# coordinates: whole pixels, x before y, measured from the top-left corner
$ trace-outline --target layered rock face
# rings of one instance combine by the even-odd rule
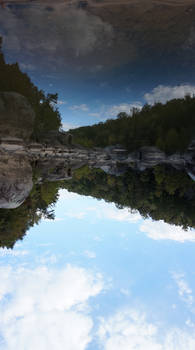
[[[20,206],[28,196],[31,190],[33,185],[32,178],[32,169],[30,165],[29,161],[26,157],[14,154],[8,154],[0,152],[0,208],[4,208],[9,209],[16,208]]]
[[[30,137],[32,133],[35,116],[34,112],[31,106],[25,97],[17,93],[13,92],[0,92],[0,138],[7,139],[11,140],[15,138],[25,140],[27,141]]]

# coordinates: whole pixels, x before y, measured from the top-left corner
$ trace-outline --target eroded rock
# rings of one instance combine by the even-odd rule
[[[33,185],[32,178],[32,169],[27,157],[16,155],[12,155],[4,153],[0,153],[0,208],[10,209],[19,207],[25,200],[28,196],[31,190]]]

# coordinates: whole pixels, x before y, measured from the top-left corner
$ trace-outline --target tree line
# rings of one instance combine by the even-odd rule
[[[54,219],[55,215],[54,211],[54,207],[58,199],[58,195],[59,189],[67,189],[68,191],[75,192],[81,195],[90,196],[99,199],[103,199],[107,202],[114,202],[118,209],[128,208],[130,212],[138,211],[144,219],[150,217],[154,220],[163,220],[167,223],[181,226],[184,229],[195,228],[195,219],[194,215],[195,209],[195,182],[183,171],[179,171],[167,165],[158,165],[152,169],[148,169],[142,172],[130,169],[123,175],[118,177],[107,174],[100,169],[93,169],[85,166],[75,171],[72,179],[68,181],[46,182],[41,184],[37,183],[36,179],[39,169],[34,169],[34,186],[29,196],[21,206],[15,209],[0,209],[0,247],[12,248],[17,240],[22,240],[29,228],[39,223],[42,218]]]
[[[143,146],[155,146],[163,151],[167,153],[182,152],[186,150],[193,138],[195,138],[195,97],[185,96],[185,98],[171,100],[164,104],[160,103],[157,103],[151,106],[147,104],[140,110],[133,108],[130,114],[120,112],[116,119],[109,119],[103,122],[90,126],[81,127],[76,129],[70,130],[74,137],[75,142],[87,147],[105,147],[109,145],[114,145],[118,144],[123,145],[128,151],[133,151]]]
[[[70,191],[104,200],[108,202],[114,202],[118,208],[127,208],[131,211],[139,211],[143,218],[147,218],[151,217],[154,220],[163,220],[167,223],[181,226],[184,229],[191,228],[195,228],[195,219],[194,215],[195,209],[195,182],[183,171],[179,171],[167,165],[159,165],[141,172],[130,168],[124,175],[118,177],[107,174],[100,169],[93,169],[86,166],[80,169],[76,170],[72,180],[64,183],[64,187]]]

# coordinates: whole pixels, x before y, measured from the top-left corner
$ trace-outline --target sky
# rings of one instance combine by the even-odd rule
[[[86,9],[79,8],[79,1],[58,1],[54,4],[48,1],[34,1],[30,3],[13,1],[7,1],[5,7],[0,10],[0,34],[3,38],[3,49],[7,62],[19,62],[21,70],[27,73],[35,84],[46,92],[59,93],[59,102],[58,106],[62,117],[63,128],[76,127],[82,125],[90,125],[111,118],[115,118],[119,112],[124,111],[129,113],[132,107],[139,107],[146,103],[164,102],[173,97],[183,97],[186,93],[194,95],[195,87],[194,72],[195,30],[194,26],[195,14],[194,1],[146,1],[123,1],[120,6],[116,1],[103,0],[100,5],[93,0],[89,1]]]
[[[18,347],[22,350],[38,348],[42,350],[58,349],[77,350],[116,349],[193,350],[195,343],[195,303],[194,294],[195,286],[193,266],[195,262],[194,248],[195,240],[195,230],[190,230],[185,232],[180,228],[167,224],[162,221],[154,222],[149,219],[143,220],[137,212],[132,213],[126,209],[117,209],[114,204],[69,192],[65,190],[60,190],[60,197],[55,209],[55,221],[43,219],[39,225],[31,228],[22,241],[18,241],[13,250],[0,248],[0,269],[1,273],[0,296],[0,329],[1,349],[12,350]]]

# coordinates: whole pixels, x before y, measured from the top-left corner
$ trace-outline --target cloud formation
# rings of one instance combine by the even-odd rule
[[[160,85],[154,88],[151,92],[144,95],[144,99],[145,99],[147,103],[152,105],[157,102],[165,103],[170,100],[173,99],[182,98],[186,96],[187,95],[191,95],[189,96],[195,95],[195,85],[185,84],[184,85],[170,86],[168,86]]]
[[[190,332],[177,328],[169,328],[169,330],[162,330],[158,325],[148,321],[145,314],[139,312],[131,309],[119,312],[107,319],[102,318],[98,333],[103,350],[125,350],[129,349],[134,350],[175,350],[173,349],[182,350],[194,350],[195,346],[195,332]]]
[[[171,240],[183,243],[186,241],[195,242],[195,231],[189,229],[185,231],[179,226],[172,225],[168,224],[161,220],[155,222],[151,220],[146,220],[141,224],[140,229],[140,231],[146,233],[147,236],[155,240]]]
[[[190,307],[191,307],[194,302],[194,298],[193,293],[187,282],[184,277],[184,274],[179,273],[173,273],[173,278],[175,281],[177,285],[178,289],[178,293],[182,300]]]
[[[138,222],[141,218],[140,214],[137,212],[132,212],[128,209],[127,208],[121,209],[116,208],[116,206],[112,203],[105,203],[102,201],[95,207],[88,208],[90,209],[88,210],[94,211],[98,219],[107,219],[120,222],[127,222],[134,223]]]
[[[60,189],[59,192],[59,201],[62,201],[77,200],[81,198],[81,195],[78,194],[73,192],[69,192],[68,190],[64,189]]]
[[[74,111],[80,111],[85,112],[89,111],[89,107],[85,104],[80,104],[82,105],[74,105],[68,108],[71,110]]]
[[[12,7],[8,7],[3,11],[0,12],[1,31],[3,35],[4,43],[4,49],[10,52],[28,55],[31,60],[35,63],[36,57],[39,57],[39,63],[51,64],[55,62],[55,68],[60,64],[70,69],[70,64],[84,64],[81,59],[94,53],[102,55],[102,49],[106,49],[111,45],[114,35],[113,30],[111,25],[103,21],[100,17],[90,14],[85,11],[80,11],[74,8],[70,9],[64,3],[52,3],[52,10],[48,12],[45,6],[40,4],[36,6],[30,6],[18,9],[17,11]],[[30,67],[35,65],[31,62],[29,62]],[[98,64],[94,62],[95,68]],[[99,67],[100,65],[99,60],[97,60]],[[22,60],[23,68],[25,67]]]
[[[106,112],[106,116],[109,117],[116,117],[119,113],[123,112],[127,112],[125,113],[130,114],[132,109],[135,108],[141,109],[141,103],[137,102],[133,102],[135,103],[123,103],[118,105],[114,105],[108,108]]]
[[[79,125],[77,125],[67,122],[63,122],[62,125],[62,129],[65,131],[69,131],[67,130],[73,129],[79,127]]]
[[[29,254],[30,253],[26,250],[18,250],[20,249],[15,250],[4,248],[0,248],[0,256],[3,257],[11,256],[14,257],[22,257]]]
[[[141,215],[137,212],[132,212],[128,209],[127,208],[121,209],[116,208],[115,204],[113,203],[106,203],[102,200],[103,201],[98,201],[95,206],[88,207],[84,208],[82,208],[82,210],[75,208],[72,210],[67,211],[64,215],[67,217],[82,220],[80,219],[85,219],[91,217],[94,213],[94,217],[99,220],[109,220],[121,222],[125,222],[134,223],[138,222],[141,218]]]
[[[84,250],[84,254],[87,258],[91,259],[95,259],[96,257],[96,253],[93,251],[86,250],[85,252]]]
[[[102,279],[100,275],[94,275],[87,270],[69,265],[60,270],[40,267],[33,270],[26,268],[14,268],[10,266],[2,266],[0,269],[1,278],[0,293],[0,335],[3,340],[1,344],[1,350],[25,349],[32,350],[36,349],[43,350],[63,349],[72,350],[85,350],[91,339],[91,332],[93,324],[92,320],[86,312],[89,298],[94,297],[102,291],[103,287]]]

